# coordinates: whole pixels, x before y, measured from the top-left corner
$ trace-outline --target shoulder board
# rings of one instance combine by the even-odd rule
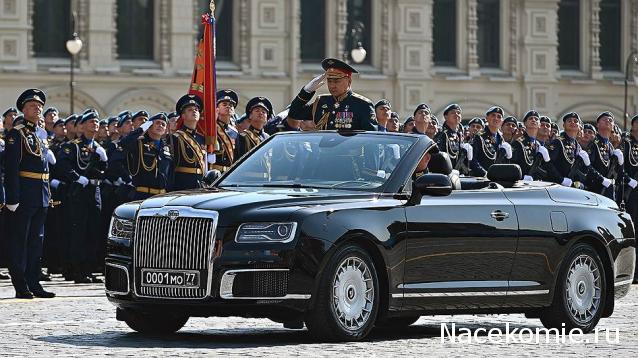
[[[485,130],[480,130],[480,131],[476,133],[476,135],[481,136],[485,134]]]
[[[240,136],[245,137],[247,135],[246,132],[243,132],[239,133]]]
[[[68,143],[76,144],[79,144],[81,142],[80,139],[76,139],[78,138],[74,139]]]
[[[354,97],[369,103],[372,104],[372,101],[366,97],[354,92],[352,92],[352,97]]]
[[[24,124],[19,124],[15,126],[14,125],[13,129],[18,130],[20,130],[24,128]]]

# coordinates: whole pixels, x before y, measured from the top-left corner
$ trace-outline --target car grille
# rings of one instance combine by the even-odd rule
[[[210,218],[192,217],[179,217],[174,219],[164,216],[141,216],[138,221],[135,238],[134,259],[136,278],[135,282],[136,292],[139,296],[165,298],[201,298],[205,297],[207,290],[208,263],[212,253],[215,224],[214,220]],[[147,269],[186,270],[194,270],[199,271],[199,287],[192,288],[170,287],[156,287],[142,286],[140,280],[142,268]]]
[[[233,297],[281,297],[286,296],[288,289],[288,281],[289,271],[258,271],[256,272],[241,272],[236,275],[232,289]]]

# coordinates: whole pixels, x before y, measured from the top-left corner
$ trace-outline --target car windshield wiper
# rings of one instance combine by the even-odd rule
[[[308,188],[312,189],[319,188],[323,188],[319,186],[313,186],[296,183],[268,183],[261,186],[266,187],[273,187],[294,188]]]

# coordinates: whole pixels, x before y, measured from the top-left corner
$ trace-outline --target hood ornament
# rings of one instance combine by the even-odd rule
[[[179,216],[180,214],[178,210],[169,210],[167,214],[167,217],[172,221],[176,220]]]

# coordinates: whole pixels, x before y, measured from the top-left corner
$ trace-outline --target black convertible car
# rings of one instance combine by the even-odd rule
[[[629,292],[635,270],[635,229],[628,214],[620,210],[613,201],[593,193],[542,182],[523,182],[517,165],[493,165],[486,178],[460,178],[452,170],[449,159],[428,137],[403,134],[328,131],[278,134],[258,146],[207,189],[176,192],[118,206],[112,219],[106,262],[106,296],[117,308],[117,317],[138,332],[155,334],[177,332],[190,317],[233,316],[269,318],[293,329],[305,325],[316,338],[324,340],[356,340],[364,338],[374,326],[396,327],[409,325],[423,315],[471,313],[524,313],[530,318],[540,318],[545,327],[593,329],[601,318],[612,315],[615,301]]]

